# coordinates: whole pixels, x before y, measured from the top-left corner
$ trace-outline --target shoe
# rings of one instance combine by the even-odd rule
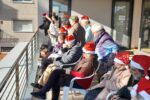
[[[37,98],[42,99],[46,99],[46,94],[43,94],[43,93],[39,91],[40,92],[31,92],[31,95]]]
[[[37,83],[31,83],[31,87],[32,86],[35,88],[42,89],[43,86]]]

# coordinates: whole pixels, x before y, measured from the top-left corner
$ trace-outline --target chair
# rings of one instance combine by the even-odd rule
[[[75,91],[79,91],[81,94],[85,95],[86,94],[88,89],[89,89],[92,82],[94,76],[98,70],[100,66],[100,62],[98,65],[98,66],[92,75],[82,78],[78,77],[73,78],[70,83],[70,84],[69,88],[68,86],[64,86],[63,90],[64,92],[63,96],[63,100],[68,100],[68,98],[69,90],[77,92]],[[80,80],[80,82],[84,81],[84,83],[87,79],[88,80],[91,79],[91,82],[89,82],[87,89],[85,89],[73,88],[73,85],[75,81]]]

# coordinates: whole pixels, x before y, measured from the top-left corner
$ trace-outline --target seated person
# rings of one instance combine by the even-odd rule
[[[53,70],[57,67],[57,68],[64,64],[74,63],[74,62],[78,61],[82,54],[82,49],[80,44],[78,42],[77,44],[73,36],[72,35],[68,35],[66,38],[65,43],[65,47],[70,48],[68,51],[63,54],[59,60],[56,59],[53,63],[53,65],[51,62],[51,64],[48,62],[49,63],[45,62],[49,60],[48,59],[44,59],[46,60],[42,63],[47,63],[47,65],[46,64],[42,64],[45,66],[46,66],[46,67],[41,70],[43,70],[42,73],[41,77],[39,78],[38,83],[31,83],[32,86],[36,88],[40,88],[47,82],[48,78]]]
[[[129,79],[131,75],[130,71],[128,67],[129,59],[129,53],[127,52],[119,52],[116,56],[114,60],[114,66],[112,67],[113,69],[102,76],[103,80],[100,81],[100,83],[93,87],[92,86],[92,90],[89,91],[86,95],[84,100],[105,100],[107,95],[108,94],[112,91],[118,90],[127,84]]]
[[[53,63],[57,66],[59,66],[63,64],[73,63],[77,61],[81,56],[82,52],[82,49],[80,44],[76,42],[75,38],[71,35],[67,35],[69,36],[66,36],[65,43],[63,46],[63,48],[68,48],[68,51],[62,54],[62,56],[53,61],[51,58],[51,60],[49,59],[43,59],[42,62],[42,66],[43,72],[47,67],[48,65]]]
[[[48,81],[42,89],[37,92],[32,92],[31,95],[36,97],[38,98],[45,99],[46,97],[46,92],[50,90],[51,88],[52,90],[52,100],[57,100],[59,99],[60,87],[63,86],[69,86],[71,80],[75,77],[83,77],[88,76],[92,74],[93,74],[95,67],[97,67],[98,61],[97,63],[97,58],[96,58],[94,53],[95,47],[94,43],[93,42],[89,42],[85,44],[83,48],[83,53],[84,51],[83,56],[84,56],[80,61],[72,70],[70,69],[57,69],[52,72],[48,80]],[[73,87],[80,88],[85,88],[86,84],[82,85],[80,81],[76,81],[74,85],[73,86]],[[90,79],[89,81],[91,81]]]
[[[150,96],[150,77],[149,79],[150,74],[148,70],[149,70],[150,66],[150,58],[149,56],[141,55],[134,55],[130,63],[130,69],[132,74],[135,81],[139,81],[135,83],[138,83],[136,84],[132,87],[124,87],[117,92],[117,93],[110,97],[112,98],[109,99],[114,100],[149,100]]]
[[[118,51],[118,47],[116,43],[110,35],[105,31],[104,27],[100,24],[94,24],[91,26],[91,30],[94,37],[93,36],[93,40],[96,46],[95,53],[97,54],[98,58],[98,60],[100,63],[101,64],[99,69],[97,73],[98,79],[100,79],[102,75],[103,76],[106,72],[110,71],[111,67],[112,67],[114,58],[116,54]]]
[[[62,51],[63,45],[65,41],[65,34],[58,34],[58,40],[53,48],[53,50],[51,54],[49,55],[48,59],[53,59],[53,60],[59,57],[61,57],[61,56],[63,52]]]

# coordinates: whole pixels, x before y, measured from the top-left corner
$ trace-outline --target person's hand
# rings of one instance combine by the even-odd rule
[[[66,74],[70,74],[71,70],[70,69],[66,69],[65,72]]]
[[[111,100],[118,100],[120,97],[117,95],[113,95],[111,98]]]
[[[67,44],[63,44],[63,48],[67,48]]]
[[[48,18],[50,17],[46,14],[45,17]]]

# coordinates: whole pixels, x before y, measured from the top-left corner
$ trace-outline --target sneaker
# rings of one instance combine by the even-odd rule
[[[46,94],[43,94],[43,93],[39,91],[40,92],[31,92],[31,95],[37,98],[42,99],[46,99]]]
[[[37,83],[31,83],[31,87],[32,86],[35,88],[42,89],[43,86]]]

